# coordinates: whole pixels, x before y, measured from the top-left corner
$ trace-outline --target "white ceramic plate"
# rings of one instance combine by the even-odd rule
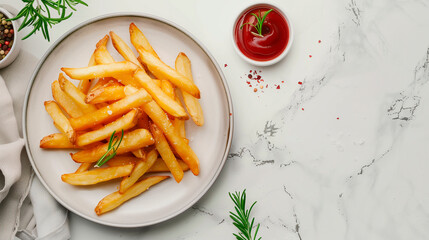
[[[219,174],[227,157],[231,142],[233,125],[231,100],[224,77],[218,65],[201,43],[184,30],[174,24],[157,17],[138,14],[116,14],[97,18],[84,23],[73,29],[54,44],[44,56],[35,71],[27,91],[23,115],[23,127],[26,140],[26,148],[33,167],[38,177],[51,194],[67,209],[85,218],[101,224],[120,227],[130,227],[147,226],[167,220],[183,212],[200,199],[213,183]],[[44,110],[44,101],[53,99],[50,85],[58,76],[61,67],[85,67],[97,41],[110,31],[114,31],[130,45],[128,27],[132,21],[142,30],[164,62],[173,67],[178,52],[185,52],[191,61],[195,81],[201,92],[201,102],[205,117],[205,125],[199,128],[190,121],[186,123],[187,133],[190,143],[200,160],[200,176],[194,176],[190,171],[186,172],[182,181],[179,185],[171,178],[153,187],[141,195],[127,202],[115,210],[100,216],[94,214],[94,208],[103,197],[117,190],[118,181],[110,182],[87,187],[72,186],[61,181],[61,174],[74,172],[80,166],[71,159],[68,150],[44,150],[39,148],[39,141],[45,136],[59,131],[53,126],[50,116]],[[109,49],[114,58],[118,60],[122,59],[109,42]]]

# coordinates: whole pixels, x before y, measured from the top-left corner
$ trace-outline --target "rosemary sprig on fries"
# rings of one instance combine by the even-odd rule
[[[124,132],[123,128],[121,132],[121,136],[118,140],[118,136],[115,135],[116,131],[113,132],[111,136],[109,141],[108,148],[107,152],[98,160],[95,166],[97,167],[101,167],[104,164],[111,159],[116,156],[117,153],[116,152],[120,145],[124,136]],[[112,152],[111,153],[111,154],[108,153]]]

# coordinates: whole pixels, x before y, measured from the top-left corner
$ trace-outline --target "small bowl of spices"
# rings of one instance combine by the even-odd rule
[[[11,13],[4,8],[0,7],[0,69],[1,69],[11,64],[17,57],[20,50],[20,40],[17,33],[18,26],[17,26],[16,22],[7,20],[14,17]]]

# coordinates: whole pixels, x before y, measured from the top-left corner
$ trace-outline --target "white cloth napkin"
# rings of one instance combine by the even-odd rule
[[[25,240],[36,239],[40,240],[57,239],[61,240],[70,238],[67,216],[67,211],[55,201],[42,185],[36,177],[31,183],[33,173],[30,167],[26,153],[21,154],[21,152],[24,142],[20,137],[12,103],[12,99],[2,77],[0,75],[0,239],[21,239]],[[9,84],[10,88],[14,84]]]
[[[11,187],[21,176],[21,169],[20,154],[24,143],[23,139],[20,138],[12,104],[12,100],[7,89],[3,79],[0,76],[0,178],[4,178],[0,182],[0,203],[7,195]]]

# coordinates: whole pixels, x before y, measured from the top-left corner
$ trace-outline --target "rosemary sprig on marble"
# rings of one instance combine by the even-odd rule
[[[109,140],[108,147],[107,151],[106,152],[97,162],[95,166],[96,167],[100,167],[104,164],[111,159],[116,156],[117,152],[116,152],[120,145],[124,136],[124,131],[122,128],[121,136],[118,140],[118,137],[115,135],[116,131],[113,132]],[[111,155],[110,153],[111,151]]]
[[[35,33],[40,30],[46,40],[50,41],[49,32],[49,28],[52,28],[52,26],[61,22],[71,17],[72,13],[71,11],[68,15],[66,10],[70,9],[73,11],[77,10],[73,7],[79,4],[83,5],[88,6],[86,3],[80,0],[21,0],[26,4],[21,10],[16,17],[7,20],[16,20],[22,18],[24,18],[23,22],[18,30],[19,31],[26,27],[32,26],[33,28],[31,32],[22,39],[26,39]],[[57,11],[58,17],[51,16],[51,11]]]
[[[237,234],[233,233],[237,240],[259,240],[263,238],[261,237],[257,238],[257,234],[260,226],[260,224],[257,225],[256,230],[252,239],[252,231],[254,223],[254,218],[249,222],[250,214],[252,209],[256,203],[256,200],[249,209],[246,209],[246,189],[242,193],[238,192],[228,194],[235,205],[234,208],[236,212],[235,213],[230,211],[230,216],[233,221],[234,226],[235,226],[241,231]]]

